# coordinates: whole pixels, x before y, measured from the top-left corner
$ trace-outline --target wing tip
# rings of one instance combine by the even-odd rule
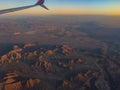
[[[40,6],[47,10],[50,10],[43,4],[41,5]]]

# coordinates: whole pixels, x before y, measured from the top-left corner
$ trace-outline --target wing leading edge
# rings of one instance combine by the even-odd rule
[[[40,0],[34,5],[32,5],[20,7],[8,9],[2,10],[0,10],[0,14],[4,14],[8,13],[22,10],[34,7],[39,5],[45,9],[49,10],[48,9],[43,3],[44,3],[44,0]]]

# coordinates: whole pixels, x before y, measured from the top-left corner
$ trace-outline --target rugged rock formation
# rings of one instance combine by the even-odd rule
[[[68,55],[72,53],[72,47],[71,49],[68,45],[64,45],[61,47],[62,51],[63,54]]]
[[[48,56],[50,56],[54,54],[54,50],[49,50],[44,53]]]
[[[13,50],[12,50],[6,54],[2,56],[1,56],[0,60],[1,64],[11,63],[16,62],[20,62],[18,61],[22,58],[21,53],[22,49],[20,48],[16,45],[14,47],[13,45]]]
[[[4,75],[4,76],[0,82],[0,90],[34,90],[34,89],[36,86],[37,85],[41,82],[40,81],[39,79],[35,79],[24,77],[18,75],[16,71],[10,73],[6,73],[6,75]]]
[[[75,49],[73,49],[66,45],[58,46],[44,46],[32,44],[28,44],[24,45],[14,45],[12,50],[1,56],[0,57],[0,90],[51,90],[114,90],[119,90],[119,72],[118,67],[119,63],[114,62],[110,60],[108,64],[104,62],[108,60],[103,58],[95,57],[93,58],[91,54],[81,52]],[[116,72],[112,72],[115,71],[116,69]],[[108,68],[105,67],[107,66]],[[17,70],[15,71],[12,70]]]
[[[69,81],[64,80],[62,84],[62,87],[65,88],[70,88],[71,86],[69,82]]]
[[[19,75],[17,72],[18,71],[13,71],[15,72],[7,73],[6,73],[2,79],[0,81],[0,90],[36,90],[36,87],[35,89],[36,85],[40,84],[40,79],[34,79],[20,76]]]
[[[38,68],[42,69],[46,71],[52,67],[52,64],[48,61],[42,60],[44,61],[40,61],[36,62],[35,67]]]
[[[23,48],[25,48],[34,46],[36,45],[32,43],[28,43],[26,44],[25,44]]]

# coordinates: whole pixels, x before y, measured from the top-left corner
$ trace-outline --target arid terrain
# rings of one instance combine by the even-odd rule
[[[0,22],[0,90],[120,90],[120,31],[120,20],[118,17],[96,16],[50,16],[48,17],[34,17],[32,18],[28,17],[24,18],[20,17],[20,18],[1,19]]]

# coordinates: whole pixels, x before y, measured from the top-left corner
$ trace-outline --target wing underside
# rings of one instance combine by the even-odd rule
[[[15,8],[10,9],[0,10],[0,14],[3,14],[13,12],[26,9],[29,8],[35,7],[37,5],[28,5],[30,6],[26,6]]]
[[[44,0],[38,0],[38,2],[34,5],[25,6],[21,7],[14,8],[2,10],[0,10],[0,15],[3,14],[4,14],[8,13],[22,10],[30,8],[37,6],[39,6],[43,7],[43,8],[48,10],[48,8],[43,4],[44,2]]]

